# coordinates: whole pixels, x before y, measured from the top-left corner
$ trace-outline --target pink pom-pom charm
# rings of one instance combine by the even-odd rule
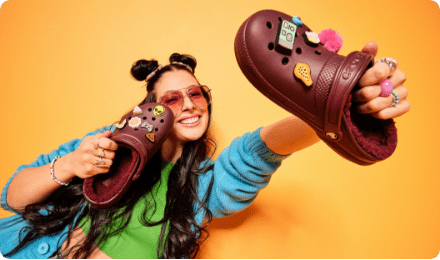
[[[343,42],[342,37],[342,36],[338,34],[335,30],[330,29],[326,29],[326,30],[321,31],[319,35],[318,34],[321,43],[325,45],[323,46],[328,49],[330,51],[336,52],[337,53],[342,47]]]

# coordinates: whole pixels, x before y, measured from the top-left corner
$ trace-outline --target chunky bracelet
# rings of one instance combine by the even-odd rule
[[[68,185],[70,182],[71,181],[66,182],[62,182],[57,179],[54,174],[54,164],[57,159],[61,158],[61,156],[56,156],[52,161],[50,166],[51,176],[54,181],[61,185],[68,186]]]

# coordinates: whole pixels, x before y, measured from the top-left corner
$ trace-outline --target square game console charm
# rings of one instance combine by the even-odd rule
[[[295,37],[297,26],[294,24],[286,20],[284,20],[279,24],[275,43],[275,50],[280,53],[286,55],[291,55],[293,48]]]

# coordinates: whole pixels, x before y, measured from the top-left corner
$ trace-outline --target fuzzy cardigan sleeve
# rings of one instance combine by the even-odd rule
[[[207,199],[207,206],[213,215],[213,217],[221,217],[233,214],[247,207],[256,197],[260,190],[267,186],[273,173],[277,170],[283,160],[290,155],[277,155],[269,149],[262,140],[260,136],[261,127],[255,131],[236,138],[232,141],[231,145],[221,152],[216,161],[207,161],[205,165],[214,164],[214,168],[200,177],[198,194],[201,200]],[[203,210],[199,209],[196,218],[200,224],[203,219]]]

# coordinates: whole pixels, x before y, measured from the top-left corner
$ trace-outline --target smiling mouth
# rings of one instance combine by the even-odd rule
[[[183,120],[179,121],[179,123],[184,124],[190,124],[197,123],[200,119],[200,117],[198,116],[194,116],[196,117],[187,118]]]

